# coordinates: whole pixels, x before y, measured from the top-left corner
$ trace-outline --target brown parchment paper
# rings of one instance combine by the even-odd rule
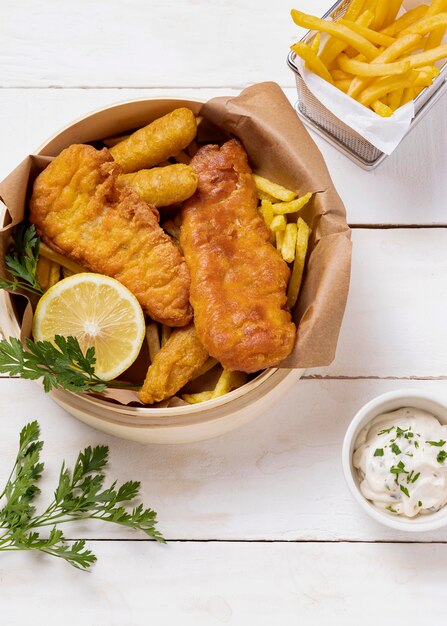
[[[206,122],[200,126],[199,141],[219,141],[228,136],[238,137],[246,148],[253,170],[273,181],[295,190],[301,195],[310,191],[315,194],[312,201],[299,213],[312,229],[308,258],[298,303],[292,313],[297,327],[297,340],[293,353],[279,366],[283,368],[307,368],[328,365],[334,358],[349,288],[351,257],[350,229],[347,225],[344,207],[333,185],[321,154],[278,85],[269,81],[248,87],[239,96],[214,98],[202,106],[200,113]],[[8,214],[0,233],[0,276],[6,275],[4,256],[10,242],[11,228],[26,218],[28,200],[35,177],[51,160],[51,156],[29,155],[0,185],[0,198],[7,207]],[[114,133],[118,135],[132,128],[127,127],[121,106],[114,126],[114,106],[110,109],[106,120],[95,128],[94,136],[85,137],[85,129],[91,127],[92,117],[86,118],[84,127],[81,120],[70,132],[70,143],[94,141]],[[23,293],[27,306],[22,307],[21,338],[30,337],[33,305]],[[106,396],[125,404],[138,400],[135,393],[127,391],[122,395],[111,389]]]

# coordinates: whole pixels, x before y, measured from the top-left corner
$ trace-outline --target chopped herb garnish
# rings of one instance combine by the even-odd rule
[[[439,452],[436,458],[439,463],[443,464],[447,457],[447,452],[443,450]]]
[[[419,443],[416,439],[414,442],[414,445],[416,449],[419,448]]]
[[[414,483],[417,481],[420,476],[420,472],[419,472],[412,478],[411,482]]]
[[[432,446],[439,447],[445,446],[446,442],[445,440],[440,440],[438,441],[426,441],[426,443]]]
[[[381,435],[390,433],[395,427],[393,426],[387,429],[384,429],[377,434],[380,435]]]
[[[410,497],[409,493],[407,488],[402,485],[399,485],[401,491],[408,497]]]
[[[407,475],[407,483],[411,482],[414,472],[414,470],[410,470],[412,471]]]
[[[386,510],[391,511],[389,512],[396,513],[397,515],[398,511],[393,508],[392,505],[390,505],[386,507]]]
[[[397,444],[393,443],[391,446],[391,449],[393,453],[397,455],[402,453],[401,452],[401,451]]]
[[[419,499],[418,504],[419,505],[417,506],[422,507],[422,503]]]
[[[374,457],[382,457],[384,456],[384,452],[383,448],[377,448],[374,453]]]

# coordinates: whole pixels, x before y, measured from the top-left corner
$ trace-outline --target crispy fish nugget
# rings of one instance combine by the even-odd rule
[[[184,108],[178,108],[133,133],[126,139],[111,148],[110,151],[115,161],[120,165],[125,173],[134,172],[157,165],[170,157],[174,156],[189,145],[196,135],[197,127],[195,117],[191,110]]]
[[[190,197],[195,193],[197,186],[198,178],[193,169],[187,165],[181,164],[175,164],[164,167],[159,167],[151,169],[145,169],[134,173],[124,174],[119,177],[119,183],[123,182],[129,185],[147,202],[157,207],[164,207],[173,204],[182,202]]]
[[[220,361],[225,369],[252,372],[276,365],[289,355],[293,347],[296,330],[286,305],[286,290],[290,273],[289,268],[269,241],[270,232],[257,212],[256,190],[245,151],[238,140],[230,140],[220,148],[214,145],[201,148],[191,162],[199,178],[198,191],[183,206],[180,242],[191,274],[191,297],[197,334],[210,355]]]
[[[155,356],[153,362],[148,369],[145,381],[139,393],[140,400],[146,404],[160,402],[175,395],[200,369],[208,358],[208,353],[198,338],[193,322],[186,327],[174,330],[165,344]]]
[[[126,186],[117,186],[116,182],[121,170],[111,157],[107,149],[98,151],[91,146],[78,144],[63,150],[36,179],[30,205],[30,221],[35,224],[40,237],[49,247],[74,261],[86,269],[116,278],[136,296],[143,308],[153,319],[172,326],[184,326],[191,320],[192,312],[189,303],[189,274],[186,264],[177,247],[159,226],[157,211],[141,199],[136,192]]]

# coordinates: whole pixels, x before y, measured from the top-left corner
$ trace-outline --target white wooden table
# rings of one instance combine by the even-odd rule
[[[376,172],[365,173],[317,137],[353,227],[354,254],[351,291],[335,362],[328,368],[312,371],[269,413],[229,436],[194,445],[171,447],[142,446],[106,436],[85,426],[61,410],[30,381],[0,379],[0,479],[5,478],[15,454],[19,427],[37,417],[42,427],[48,472],[42,499],[48,498],[62,459],[71,461],[84,445],[105,442],[111,447],[111,477],[142,479],[144,501],[158,511],[160,528],[169,541],[162,547],[137,535],[97,524],[69,529],[68,538],[88,537],[100,561],[89,576],[56,560],[29,554],[0,554],[0,616],[5,626],[83,623],[96,626],[183,625],[288,625],[406,623],[410,626],[445,617],[444,598],[447,529],[425,535],[402,535],[375,524],[358,509],[344,485],[340,461],[341,441],[351,417],[365,401],[385,391],[409,386],[447,394],[447,101],[444,97],[391,157]],[[172,94],[205,99],[222,94],[236,94],[245,86],[261,80],[276,80],[294,103],[294,77],[284,63],[289,44],[300,35],[289,16],[292,0],[107,0],[67,2],[52,0],[2,0],[0,75],[0,178],[60,127],[88,111],[121,100]],[[299,8],[320,15],[332,3],[328,0],[301,0]]]

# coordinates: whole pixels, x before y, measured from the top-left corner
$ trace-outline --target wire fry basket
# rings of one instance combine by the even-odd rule
[[[364,169],[371,170],[377,167],[388,156],[364,138],[338,118],[314,96],[305,83],[295,62],[296,56],[295,52],[290,52],[287,61],[289,66],[295,75],[298,94],[298,100],[295,106],[297,113],[303,122],[358,165]],[[447,89],[447,63],[445,63],[440,72],[431,85],[423,90],[414,101],[415,109],[415,116],[412,121],[408,132],[410,132],[440,98]],[[343,16],[350,4],[351,0],[339,0],[324,14],[322,19],[330,18],[336,20]],[[301,41],[307,43],[314,35],[316,31],[308,31]]]

